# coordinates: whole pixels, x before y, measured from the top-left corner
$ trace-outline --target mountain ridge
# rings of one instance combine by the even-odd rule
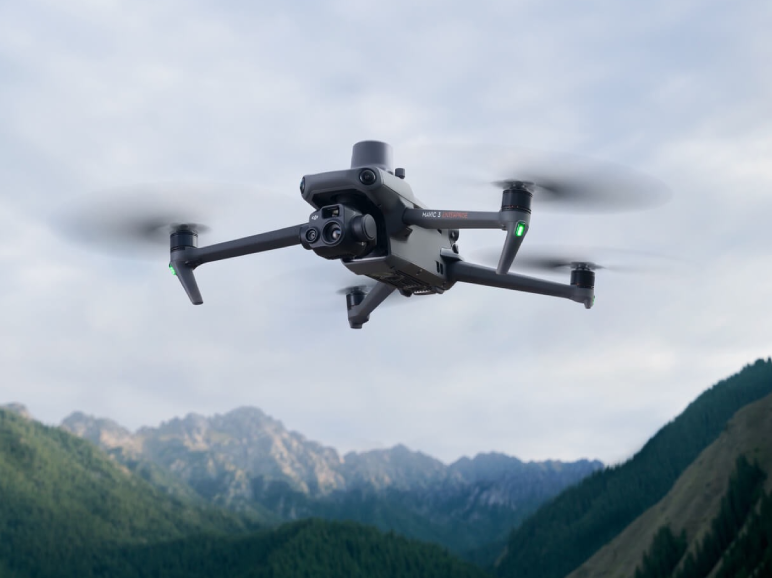
[[[526,462],[499,452],[481,452],[471,458],[464,456],[448,465],[420,451],[415,451],[400,443],[390,448],[370,450],[341,454],[333,448],[311,440],[296,431],[287,430],[281,422],[253,406],[243,406],[225,413],[208,416],[192,413],[163,422],[157,427],[141,426],[134,434],[113,420],[91,416],[79,411],[74,412],[61,421],[60,428],[88,439],[105,450],[121,449],[139,453],[148,452],[159,461],[169,457],[158,453],[159,438],[177,437],[189,451],[205,451],[211,447],[208,439],[223,446],[238,444],[239,439],[232,430],[234,419],[243,434],[256,433],[253,438],[262,444],[267,456],[286,455],[288,450],[306,446],[317,454],[302,467],[296,464],[298,471],[292,473],[286,468],[275,471],[254,470],[257,475],[273,474],[277,478],[296,484],[296,489],[312,494],[307,479],[300,480],[302,472],[308,473],[309,465],[322,469],[329,469],[328,479],[317,485],[322,492],[340,489],[349,489],[368,485],[375,488],[394,487],[407,490],[412,487],[411,472],[424,477],[419,484],[443,482],[492,480],[521,469],[558,470],[564,466],[578,463],[596,470],[604,466],[599,460],[582,459],[571,462],[552,460]],[[279,448],[270,447],[264,443],[272,433],[274,442],[281,441]],[[263,431],[255,431],[254,424],[262,425]],[[241,460],[248,462],[249,455],[241,454]],[[348,478],[348,486],[341,477]]]
[[[159,484],[165,491],[183,497],[192,492],[209,503],[282,521],[313,517],[337,520],[351,520],[423,540],[437,542],[458,553],[474,552],[489,542],[502,540],[508,531],[544,501],[603,466],[598,460],[528,462],[493,452],[459,460],[449,465],[400,443],[392,448],[340,454],[335,450],[284,428],[283,424],[257,408],[244,407],[210,417],[194,414],[170,420],[155,428],[140,427],[130,440],[116,423],[76,413],[64,419],[63,429],[86,436],[119,462]]]

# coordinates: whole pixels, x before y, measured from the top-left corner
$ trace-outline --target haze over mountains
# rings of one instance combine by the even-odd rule
[[[173,494],[186,495],[191,487],[198,496],[211,503],[280,520],[292,520],[311,516],[357,520],[414,537],[438,542],[458,552],[469,552],[495,540],[503,540],[507,532],[550,497],[602,467],[602,462],[586,460],[569,463],[551,461],[526,463],[507,455],[491,453],[460,459],[450,465],[401,445],[388,449],[341,455],[334,449],[309,440],[258,409],[243,407],[222,415],[208,417],[192,414],[132,433],[115,422],[76,412],[66,418],[60,427],[97,445],[122,463]]]
[[[62,428],[88,440],[105,450],[120,454],[125,458],[142,458],[167,467],[187,479],[200,475],[215,479],[232,472],[233,498],[252,495],[248,487],[240,488],[237,472],[243,471],[252,478],[285,482],[293,489],[315,496],[328,494],[334,491],[366,488],[378,490],[387,488],[407,490],[448,483],[472,483],[513,478],[522,479],[529,474],[548,486],[560,483],[563,478],[576,480],[603,466],[599,460],[584,460],[568,463],[549,461],[524,463],[516,458],[497,453],[479,454],[472,459],[464,457],[448,466],[424,453],[409,450],[404,445],[358,453],[350,452],[342,456],[334,449],[309,440],[300,434],[286,429],[281,422],[252,407],[241,407],[225,414],[208,417],[192,414],[163,423],[158,428],[144,427],[133,433],[111,420],[93,417],[76,411],[62,421]]]

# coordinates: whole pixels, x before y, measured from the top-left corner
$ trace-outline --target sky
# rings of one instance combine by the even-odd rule
[[[257,406],[295,431],[344,452],[404,445],[448,462],[480,452],[499,451],[525,460],[598,458],[608,463],[623,461],[705,389],[758,358],[772,355],[770,236],[772,165],[772,5],[763,0],[531,1],[416,1],[322,0],[318,2],[9,0],[0,4],[0,256],[4,282],[0,286],[0,403],[21,402],[40,420],[55,425],[76,409],[138,429],[193,412],[212,416],[244,405]],[[530,247],[595,248],[598,261],[638,266],[638,274],[598,270],[594,309],[561,299],[459,284],[441,296],[417,297],[376,310],[361,331],[348,329],[344,297],[334,292],[349,279],[342,266],[297,247],[205,265],[196,271],[205,304],[194,308],[168,269],[168,248],[86,244],[63,233],[56,216],[104,192],[150,182],[161,204],[187,193],[181,182],[211,191],[203,245],[306,222],[312,209],[298,195],[302,175],[348,168],[354,142],[371,139],[389,142],[417,197],[434,209],[498,210],[500,194],[483,182],[502,178],[500,160],[525,149],[558,152],[627,167],[664,183],[671,202],[640,213],[573,214],[534,210],[523,251]],[[503,242],[503,232],[461,232],[460,253],[469,261]]]

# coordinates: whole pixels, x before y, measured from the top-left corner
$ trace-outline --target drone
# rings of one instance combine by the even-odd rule
[[[204,302],[194,272],[200,266],[211,262],[299,245],[325,259],[338,260],[352,273],[369,278],[371,286],[350,287],[345,292],[349,327],[361,329],[375,309],[395,291],[406,297],[442,294],[460,282],[568,299],[592,309],[595,299],[595,272],[600,266],[588,261],[562,261],[557,264],[570,268],[568,284],[509,272],[530,227],[531,208],[534,192],[539,190],[559,195],[563,193],[559,185],[525,180],[500,181],[495,184],[501,188],[501,208],[495,211],[438,210],[418,200],[407,180],[405,168],[394,168],[392,147],[385,142],[369,140],[355,143],[349,169],[304,175],[299,186],[301,197],[314,208],[307,222],[205,247],[198,247],[199,226],[189,224],[176,224],[170,230],[170,268],[179,280],[192,304],[199,305]],[[502,229],[506,234],[496,268],[468,262],[461,257],[457,243],[461,229]]]
[[[605,166],[588,169],[585,159],[571,168],[572,160],[551,155],[541,168],[505,169],[520,176],[492,182],[500,192],[500,205],[497,211],[439,210],[418,200],[406,178],[405,168],[394,168],[392,146],[382,141],[368,140],[354,143],[349,169],[303,175],[299,187],[301,196],[314,210],[304,223],[199,248],[198,237],[209,229],[194,220],[179,221],[180,213],[190,211],[198,187],[186,185],[178,199],[171,200],[168,189],[144,199],[117,197],[113,194],[90,198],[69,217],[56,216],[64,231],[83,240],[99,242],[94,246],[104,249],[108,240],[119,238],[121,254],[125,256],[125,240],[169,243],[169,267],[194,305],[204,303],[194,270],[207,263],[299,245],[327,260],[338,260],[352,273],[367,280],[344,290],[349,327],[360,330],[374,311],[395,291],[405,297],[443,294],[460,282],[567,299],[592,309],[595,299],[595,271],[606,268],[589,259],[570,259],[559,255],[537,256],[530,250],[521,255],[520,250],[529,229],[534,198],[538,210],[552,203],[579,210],[590,208],[623,209],[659,202],[666,188],[659,182]],[[462,259],[458,244],[461,229],[499,229],[505,232],[503,247],[495,252],[495,268]],[[560,269],[569,271],[567,284],[509,271],[514,262],[519,270],[530,269],[542,272]],[[218,193],[216,203],[220,208],[225,199]],[[213,207],[210,201],[203,210],[209,214]],[[165,212],[159,208],[162,202],[168,203]],[[572,245],[571,252],[575,258],[578,248]]]

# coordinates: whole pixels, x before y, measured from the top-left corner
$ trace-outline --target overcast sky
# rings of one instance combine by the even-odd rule
[[[20,401],[40,420],[55,424],[75,409],[114,420],[133,429],[193,412],[211,414],[254,405],[312,439],[348,452],[403,444],[445,460],[497,450],[524,459],[625,459],[707,387],[772,351],[772,244],[770,233],[772,209],[772,4],[764,0],[530,1],[471,2],[346,0],[311,2],[95,1],[8,1],[0,3],[0,260],[4,281],[0,287],[0,403]],[[621,164],[661,180],[672,192],[672,202],[655,210],[627,215],[571,215],[534,211],[525,248],[549,245],[610,247],[663,254],[667,259],[635,258],[641,275],[598,271],[594,309],[568,301],[474,286],[457,286],[442,296],[414,297],[403,307],[382,307],[360,331],[349,330],[343,297],[334,293],[339,266],[298,247],[207,265],[196,271],[206,304],[193,308],[167,267],[168,251],[162,244],[152,260],[126,260],[74,243],[49,224],[54,208],[73,205],[82,194],[141,183],[186,182],[245,184],[267,193],[230,207],[212,206],[211,233],[200,237],[201,245],[305,222],[311,210],[296,191],[301,175],[348,167],[353,143],[367,138],[388,141],[419,199],[441,209],[497,210],[500,199],[494,188],[470,186],[470,178],[499,179],[487,147],[532,147]],[[461,253],[470,260],[479,248],[501,245],[503,232],[461,233]],[[608,251],[596,258],[620,262],[619,254]]]

